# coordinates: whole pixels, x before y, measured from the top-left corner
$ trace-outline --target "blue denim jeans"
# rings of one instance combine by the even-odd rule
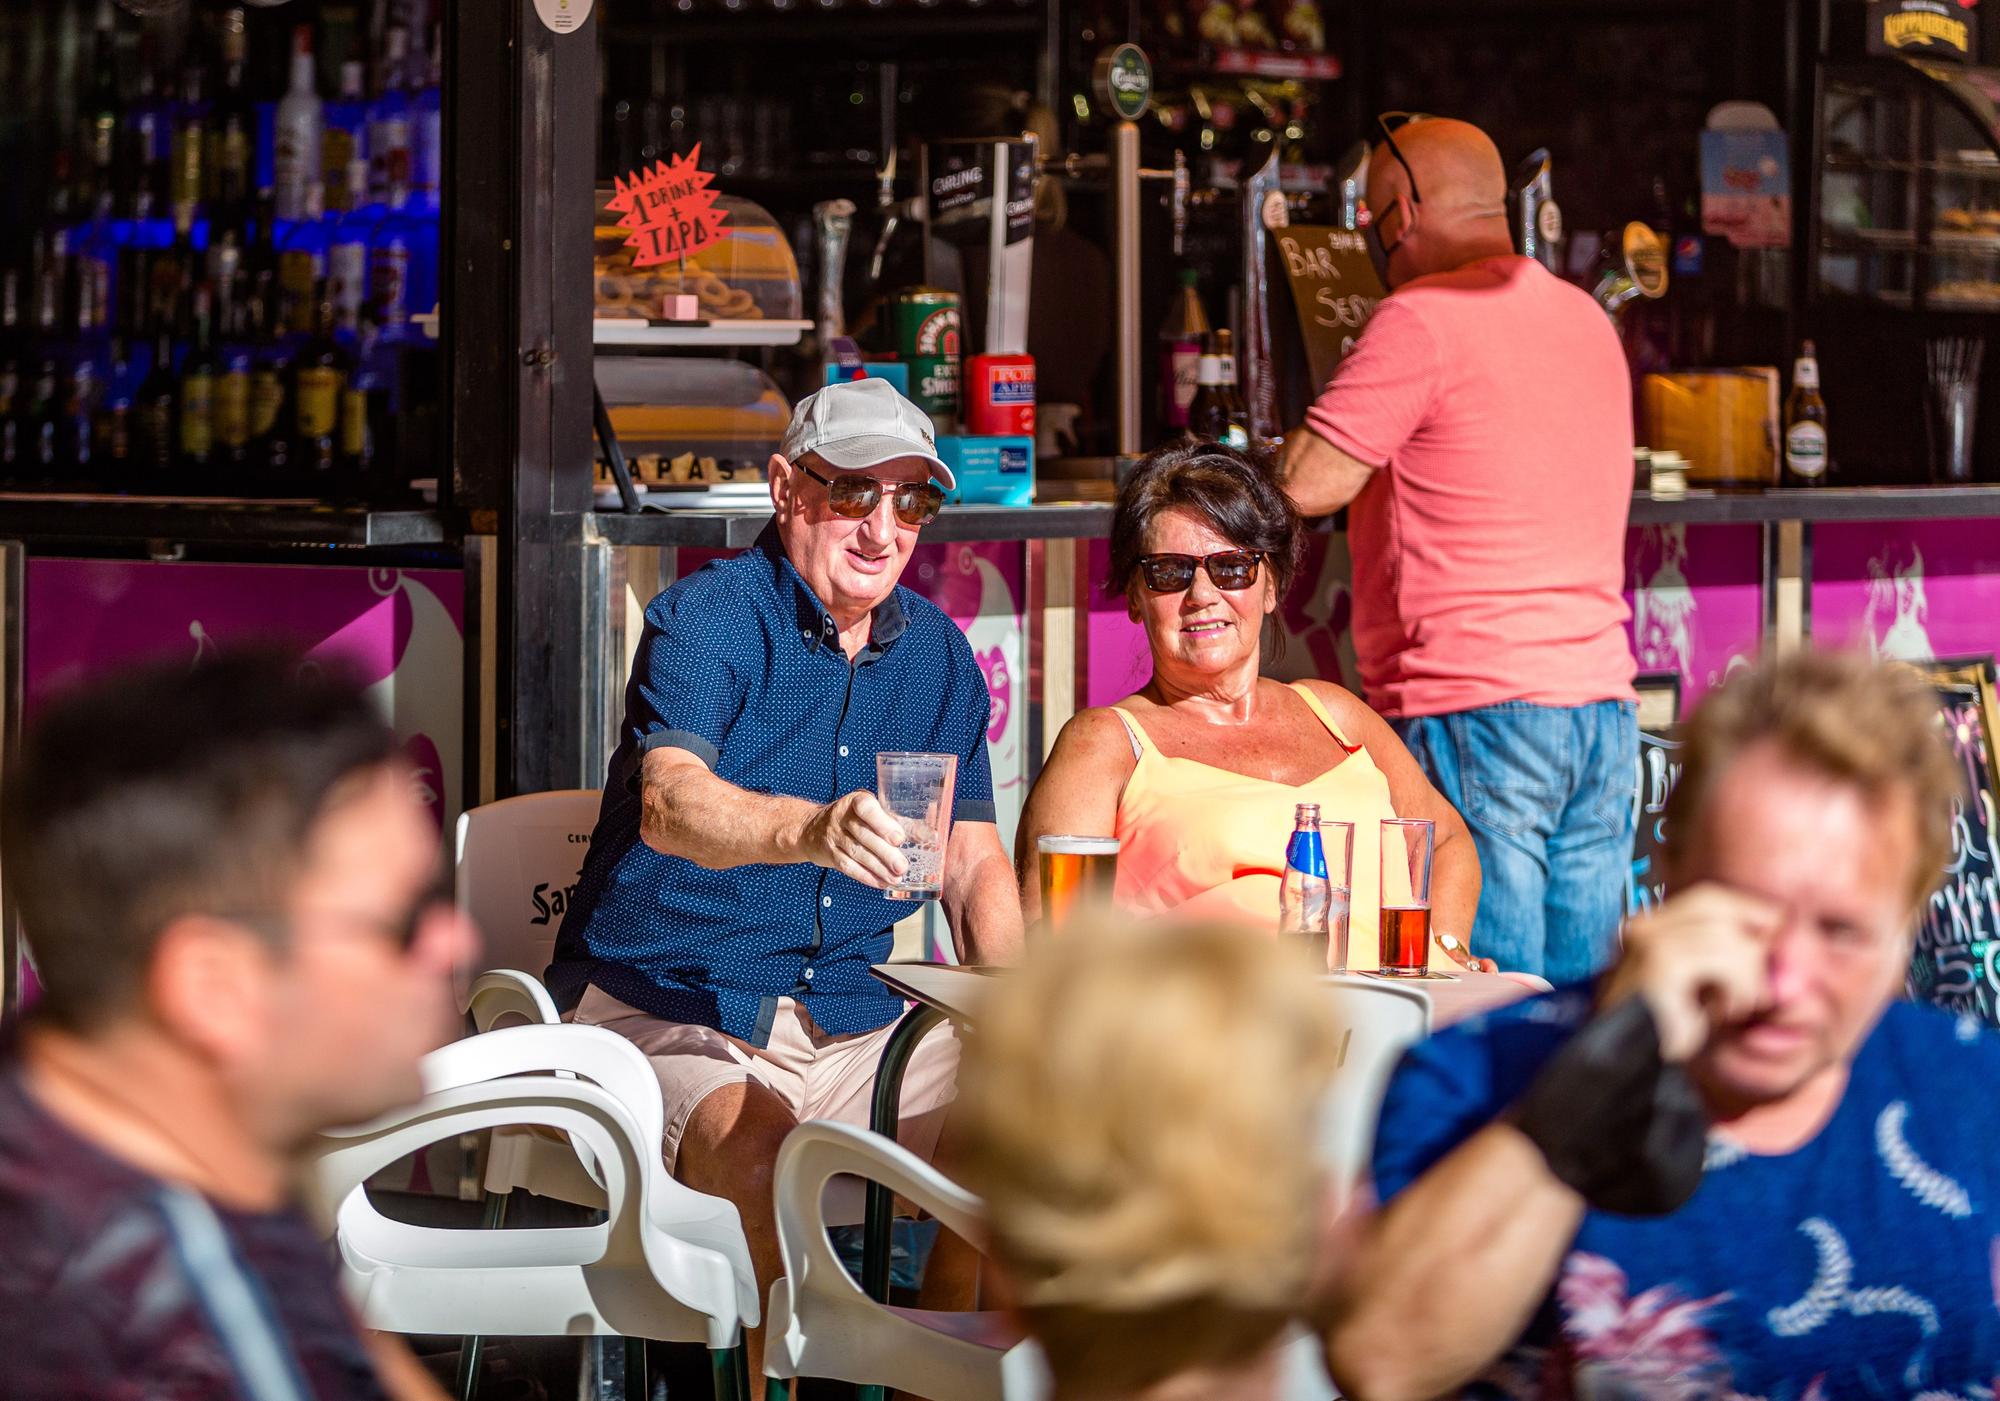
[[[1638,737],[1635,706],[1610,700],[1574,708],[1511,702],[1458,713],[1391,722],[1428,776],[1466,820],[1481,861],[1483,881],[1472,938],[1475,954],[1494,959],[1503,970],[1536,973],[1559,985],[1587,978],[1607,965],[1615,951],[1633,849]]]

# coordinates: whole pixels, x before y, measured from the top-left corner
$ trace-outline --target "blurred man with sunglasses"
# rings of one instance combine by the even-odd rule
[[[341,1297],[320,1233],[291,1203],[294,1153],[319,1130],[367,1120],[420,1094],[419,1057],[455,1033],[451,969],[473,956],[474,934],[440,893],[441,845],[406,762],[358,687],[277,654],[240,654],[119,674],[55,702],[40,715],[9,774],[0,833],[7,883],[34,955],[42,991],[0,1061],[0,1391],[14,1398],[302,1398],[442,1397],[400,1343],[361,1332]]]
[[[1629,371],[1616,332],[1589,295],[1514,252],[1507,215],[1505,167],[1490,138],[1466,122],[1386,113],[1368,172],[1369,234],[1390,293],[1286,444],[1282,470],[1288,492],[1306,516],[1349,507],[1354,574],[1353,635],[1366,701],[1391,721],[1436,785],[1468,819],[1484,877],[1474,931],[1479,947],[1502,966],[1569,982],[1592,974],[1611,957],[1629,873],[1637,728],[1622,582],[1633,441]]]
[[[867,971],[890,955],[892,926],[916,907],[883,894],[906,869],[900,825],[876,799],[877,755],[901,750],[956,755],[958,767],[940,902],[963,962],[1009,961],[1022,936],[1012,868],[997,835],[986,738],[991,698],[964,633],[934,605],[897,583],[951,475],[937,455],[928,417],[880,379],[828,386],[800,401],[769,471],[774,519],[751,549],[680,580],[648,605],[598,825],[547,978],[572,1017],[626,1034],[651,1058],[666,1098],[666,1162],[689,1185],[737,1203],[764,1289],[779,1272],[770,1180],[778,1146],[796,1122],[823,1117],[867,1124],[875,1067],[902,1002]],[[956,1067],[956,1044],[944,1029],[920,1045],[903,1084],[903,1142],[926,1156],[934,1152]],[[751,1373],[757,1375],[761,1338],[751,1338]]]

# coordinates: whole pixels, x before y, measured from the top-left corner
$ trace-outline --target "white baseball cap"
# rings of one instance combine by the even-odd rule
[[[952,472],[937,454],[931,418],[884,379],[860,379],[826,386],[797,402],[779,451],[790,463],[811,452],[835,469],[864,470],[898,458],[915,457],[925,460],[946,490],[956,489]]]

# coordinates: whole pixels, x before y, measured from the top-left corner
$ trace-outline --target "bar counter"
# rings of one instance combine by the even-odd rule
[[[1692,490],[1682,499],[1656,499],[1648,493],[1634,493],[1630,524],[1635,527],[1674,524],[1759,524],[2000,518],[2000,486],[1979,485],[1955,488],[1873,487],[1727,492]],[[949,506],[922,534],[925,542],[1101,539],[1108,535],[1112,509],[1108,503],[1084,502],[1012,507],[964,504]],[[701,549],[741,549],[752,543],[771,514],[766,510],[717,510],[681,508],[632,514],[599,511],[589,518],[589,538],[614,546],[683,547]]]

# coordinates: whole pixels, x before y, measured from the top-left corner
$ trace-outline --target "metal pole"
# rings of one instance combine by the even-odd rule
[[[1140,141],[1138,126],[1132,121],[1119,121],[1110,130],[1110,152],[1114,234],[1115,296],[1114,380],[1117,403],[1116,452],[1122,456],[1136,455],[1140,450],[1140,371],[1141,351],[1139,294],[1140,260],[1139,163]]]

